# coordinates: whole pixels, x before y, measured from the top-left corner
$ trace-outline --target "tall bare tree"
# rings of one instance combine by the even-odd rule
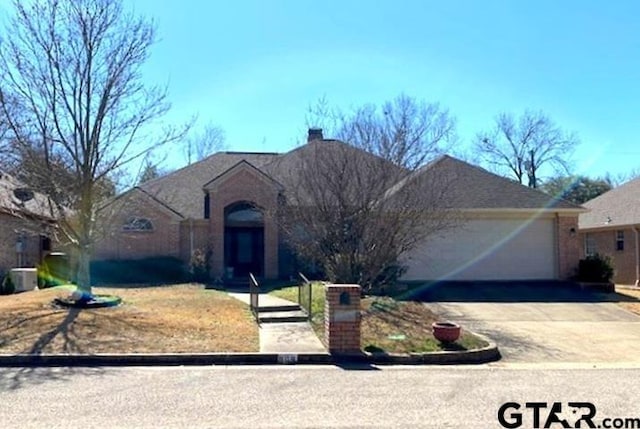
[[[475,148],[480,157],[496,171],[512,175],[521,185],[526,177],[528,186],[536,188],[539,182],[540,170],[543,166],[548,165],[566,174],[568,170],[568,161],[579,140],[575,133],[565,132],[543,113],[527,110],[519,118],[515,118],[512,114],[504,113],[497,116],[493,130],[479,133],[476,137]]]
[[[51,210],[58,216],[59,233],[72,247],[77,263],[77,285],[87,292],[91,291],[89,263],[93,245],[97,237],[98,210],[105,195],[105,181],[129,163],[156,147],[179,137],[183,133],[167,128],[158,133],[157,121],[169,110],[165,88],[146,85],[141,76],[141,69],[156,38],[154,25],[150,21],[126,11],[121,0],[37,0],[26,2],[15,0],[15,13],[2,35],[0,55],[0,106],[11,131],[11,145],[23,164],[23,180],[50,197]]]
[[[445,111],[433,104],[420,103],[402,95],[393,102],[386,103],[381,111],[372,106],[365,106],[348,115],[335,111],[323,116],[321,110],[315,109],[316,120],[327,119],[345,142],[318,140],[309,143],[281,161],[291,163],[278,168],[282,175],[278,180],[286,187],[278,217],[288,243],[298,256],[320,266],[331,281],[343,283],[357,283],[370,290],[392,281],[404,272],[400,258],[431,235],[443,231],[460,221],[457,212],[451,209],[453,200],[448,192],[455,178],[446,174],[436,176],[430,173],[432,166],[424,164],[447,146],[447,140],[454,135],[454,122]]]
[[[189,166],[192,162],[195,162],[201,160],[215,152],[223,149],[225,145],[225,133],[223,129],[210,122],[200,132],[196,132],[191,136],[186,139],[184,150],[184,155]]]
[[[310,108],[307,117],[307,126],[322,128],[327,134],[368,152],[379,156],[395,164],[413,170],[421,166],[438,155],[447,152],[456,141],[456,122],[449,112],[437,103],[431,103],[401,94],[395,98],[380,105],[368,104],[347,110],[331,107],[323,98]]]
[[[455,178],[447,175],[430,176],[427,167],[411,174],[381,158],[375,157],[339,142],[329,142],[324,144],[315,144],[299,152],[293,169],[289,170],[291,175],[280,179],[286,188],[278,218],[288,243],[301,260],[319,265],[330,281],[341,283],[358,283],[368,291],[392,282],[405,271],[400,258],[428,237],[444,231],[458,223],[459,215],[451,208],[452,200],[448,192]]]

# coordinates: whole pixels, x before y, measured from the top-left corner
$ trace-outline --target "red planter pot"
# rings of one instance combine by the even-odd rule
[[[460,325],[452,322],[434,322],[432,325],[433,335],[436,339],[440,341],[445,343],[454,342],[460,337],[461,329]]]

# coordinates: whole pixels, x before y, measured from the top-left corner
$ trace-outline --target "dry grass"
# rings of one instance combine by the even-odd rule
[[[56,297],[69,295],[69,290],[56,288],[0,297],[0,353],[47,353],[80,354],[107,353],[254,352],[259,350],[258,329],[246,305],[218,291],[204,290],[201,285],[184,285],[138,288],[94,288],[94,294],[116,294],[124,300],[120,307],[82,310],[57,308],[50,303]]]
[[[430,325],[435,321],[440,319],[421,303],[408,301],[397,301],[391,298],[381,297],[366,297],[361,302],[362,321],[361,330],[361,348],[368,351],[381,351],[391,353],[399,353],[424,352],[444,350],[465,350],[483,347],[487,345],[485,341],[470,333],[463,332],[461,338],[453,344],[446,347],[433,337]],[[311,325],[320,339],[324,341],[324,288],[319,284],[315,284],[313,290]],[[297,301],[297,287],[289,287],[270,292],[275,295],[293,301]]]
[[[628,300],[622,299],[620,300],[619,305],[628,310],[636,314],[640,315],[640,289],[621,288],[617,288],[616,291],[617,294],[629,298]]]
[[[404,301],[397,301],[391,298],[374,297],[364,299],[361,306],[362,310],[361,342],[363,350],[372,351],[380,351],[394,353],[428,352],[443,350],[468,350],[486,346],[487,342],[472,334],[464,331],[463,327],[461,338],[453,344],[445,346],[433,337],[431,327],[432,323],[440,319],[423,304],[418,302]]]

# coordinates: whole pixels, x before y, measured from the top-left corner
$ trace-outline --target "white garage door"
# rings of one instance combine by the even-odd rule
[[[423,245],[419,246],[403,261],[409,268],[403,280],[521,280],[548,279],[556,278],[556,258],[554,228],[554,219],[535,219],[531,220],[513,219],[483,219],[470,221],[441,236],[429,238]]]

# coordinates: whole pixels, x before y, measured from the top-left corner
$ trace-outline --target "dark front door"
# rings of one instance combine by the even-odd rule
[[[264,256],[264,229],[261,227],[227,227],[225,230],[225,268],[233,268],[233,277],[246,277],[250,273],[259,276],[263,276]]]

